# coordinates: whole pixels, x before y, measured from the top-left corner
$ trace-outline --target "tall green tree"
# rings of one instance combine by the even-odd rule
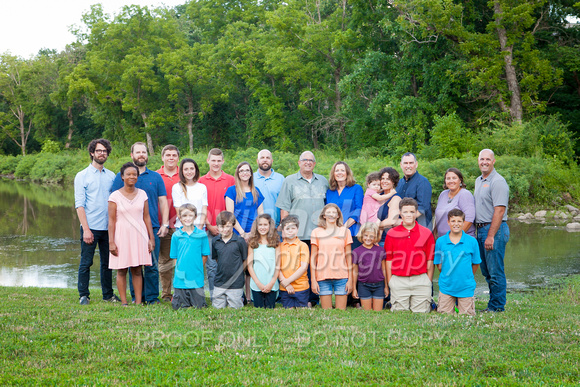
[[[31,61],[7,54],[0,55],[0,95],[1,99],[0,124],[3,133],[20,148],[22,155],[26,155],[28,141],[33,128],[34,106],[30,97],[35,86],[30,80],[30,76],[32,72],[32,66]]]

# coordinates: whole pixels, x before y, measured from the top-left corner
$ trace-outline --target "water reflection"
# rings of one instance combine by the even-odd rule
[[[73,204],[73,194],[72,187],[44,187],[29,183],[0,179],[0,286],[68,287],[76,289],[78,266],[80,259],[79,224]],[[560,226],[548,226],[537,223],[530,224],[510,221],[511,237],[507,247],[505,265],[508,282],[508,290],[522,290],[544,285],[551,278],[580,272],[580,233],[570,233]],[[98,251],[91,269],[90,286],[100,292],[99,267]],[[479,272],[476,277],[478,283],[476,294],[484,294],[487,290],[487,285]],[[435,282],[435,291],[439,290]]]

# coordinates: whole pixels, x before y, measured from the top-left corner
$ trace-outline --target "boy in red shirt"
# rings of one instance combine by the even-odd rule
[[[432,288],[432,281],[434,270],[433,260],[435,243],[433,235],[429,229],[418,224],[415,219],[419,215],[417,202],[411,198],[405,198],[400,201],[399,207],[402,224],[388,231],[385,242],[387,283],[390,289],[392,307],[390,311],[403,311],[410,310],[414,312],[426,313],[431,310]]]

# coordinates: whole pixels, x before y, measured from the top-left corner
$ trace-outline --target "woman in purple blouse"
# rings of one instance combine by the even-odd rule
[[[473,223],[475,218],[475,202],[474,197],[471,192],[465,189],[464,179],[462,173],[456,168],[449,168],[445,174],[445,181],[443,187],[445,190],[440,194],[435,212],[436,219],[435,226],[436,237],[440,237],[446,234],[450,229],[447,222],[447,215],[449,211],[455,208],[462,210],[465,214],[465,220],[463,230],[468,234],[475,237],[475,227]]]

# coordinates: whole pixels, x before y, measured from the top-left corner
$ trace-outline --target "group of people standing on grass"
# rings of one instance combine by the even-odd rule
[[[159,283],[161,279],[161,299],[172,303],[174,309],[205,306],[205,273],[213,307],[239,308],[250,301],[257,307],[273,308],[278,300],[285,307],[306,307],[318,304],[325,310],[333,307],[333,294],[336,308],[345,309],[349,302],[365,309],[381,310],[386,304],[394,311],[428,312],[434,308],[432,280],[435,266],[440,270],[438,312],[474,314],[475,274],[479,266],[491,289],[487,312],[503,311],[506,303],[506,281],[503,263],[510,230],[506,224],[509,189],[505,180],[494,168],[495,157],[490,149],[479,152],[478,162],[482,175],[476,179],[474,196],[466,189],[462,173],[454,167],[446,170],[444,189],[436,205],[434,227],[431,206],[432,187],[428,180],[417,172],[418,163],[414,153],[405,153],[401,159],[402,178],[394,167],[386,167],[366,177],[366,192],[356,183],[349,165],[342,161],[334,163],[328,178],[314,172],[317,160],[311,151],[302,152],[298,161],[299,172],[285,177],[274,171],[272,153],[266,149],[258,152],[256,173],[249,162],[240,162],[233,177],[223,171],[224,156],[221,150],[212,148],[207,157],[209,172],[202,177],[196,160],[187,157],[181,160],[178,148],[170,144],[162,149],[163,166],[156,172],[147,169],[148,156],[146,144],[138,142],[131,147],[132,162],[124,164],[117,175],[103,167],[112,148],[109,141],[99,138],[88,145],[92,163],[75,177],[75,205],[81,225],[81,260],[79,268],[78,287],[81,305],[89,304],[89,271],[97,244],[101,260],[101,283],[103,299],[128,304],[126,293],[128,273],[133,303],[159,304]],[[120,300],[112,290],[112,269],[116,269]]]

